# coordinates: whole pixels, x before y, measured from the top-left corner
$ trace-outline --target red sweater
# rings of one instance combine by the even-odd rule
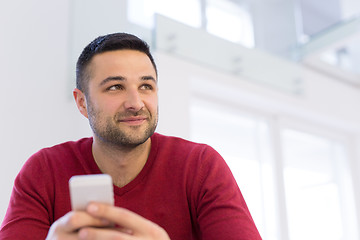
[[[228,167],[220,155],[210,147],[206,145],[193,143],[179,138],[165,136],[155,133],[151,138],[152,142],[151,151],[147,162],[142,170],[134,180],[122,188],[114,187],[115,205],[127,208],[158,224],[166,230],[172,240],[190,240],[194,239],[213,240],[254,240],[261,239],[239,189]],[[85,138],[75,142],[68,142],[49,148],[41,150],[32,156],[25,164],[16,178],[9,206],[0,231],[0,239],[45,239],[49,228],[53,222],[71,210],[68,185],[69,178],[74,175],[101,173],[93,158],[92,151],[92,138]]]

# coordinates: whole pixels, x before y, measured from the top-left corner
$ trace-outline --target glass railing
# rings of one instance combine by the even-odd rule
[[[309,41],[299,46],[294,50],[298,60],[324,73],[332,76],[338,79],[341,79],[355,86],[360,87],[360,43],[360,16],[357,16],[345,21],[340,22],[328,28],[309,38]]]
[[[156,50],[177,56],[189,61],[236,76],[240,79],[266,85],[293,94],[299,94],[303,93],[303,82],[301,76],[301,68],[298,64],[256,49],[249,49],[238,44],[223,39],[208,33],[204,30],[191,27],[160,15],[156,16],[153,44]]]
[[[300,58],[308,56],[307,55],[315,53],[327,47],[340,44],[344,42],[344,39],[350,38],[355,35],[360,34],[360,16],[355,16],[353,18],[341,21],[335,24],[334,24],[318,33],[311,36],[309,38],[304,44],[298,46],[296,50]]]

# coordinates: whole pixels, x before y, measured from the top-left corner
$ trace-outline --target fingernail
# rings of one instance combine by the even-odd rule
[[[88,231],[84,229],[81,229],[79,232],[79,238],[82,239],[86,239],[87,235],[88,235]]]
[[[101,219],[101,222],[102,224],[108,226],[106,225],[111,225],[111,222],[109,220],[105,219]]]
[[[89,204],[88,209],[87,207],[88,212],[95,213],[97,212],[99,208],[98,207],[96,204]]]

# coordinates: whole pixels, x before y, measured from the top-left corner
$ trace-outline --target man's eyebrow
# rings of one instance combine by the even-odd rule
[[[124,81],[125,79],[125,77],[121,76],[111,76],[109,77],[108,77],[101,81],[100,86],[102,86],[109,82],[114,81]]]
[[[121,76],[111,76],[109,77],[108,77],[101,81],[100,86],[102,86],[109,82],[116,81],[125,81],[126,79],[125,77]],[[146,81],[150,80],[156,82],[156,80],[153,76],[149,75],[145,75],[147,76],[143,76],[139,79],[145,81]]]
[[[151,80],[155,82],[156,82],[156,80],[153,76],[149,75],[147,76],[143,76],[142,75],[141,80],[147,81],[145,80]]]

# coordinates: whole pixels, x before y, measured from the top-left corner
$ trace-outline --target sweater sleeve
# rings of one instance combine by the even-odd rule
[[[213,149],[209,147],[202,153],[201,160],[201,164],[197,188],[198,193],[196,199],[197,215],[201,238],[205,240],[216,240],[220,239],[235,240],[260,240],[261,238],[259,233],[251,216],[244,199],[230,170],[221,156]]]
[[[52,217],[51,206],[51,189],[49,189],[50,184],[43,179],[51,179],[51,173],[44,167],[41,153],[37,153],[32,156],[24,165],[15,180],[7,212],[1,226],[0,235],[0,239],[45,239],[49,228]]]

